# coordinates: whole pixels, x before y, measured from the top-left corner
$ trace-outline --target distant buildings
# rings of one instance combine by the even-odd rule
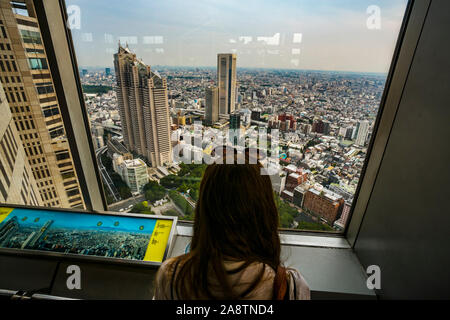
[[[251,113],[251,120],[258,121],[260,121],[261,117],[261,111],[259,110],[252,110]]]
[[[335,221],[333,225],[335,227],[340,230],[344,230],[347,224],[349,218],[351,206],[353,204],[349,201],[345,201],[345,203],[344,203],[341,215],[338,220]]]
[[[334,222],[340,214],[342,210],[344,203],[344,199],[340,196],[324,188],[320,191],[313,188],[310,188],[305,194],[303,202],[303,208],[320,217],[330,224]]]
[[[233,145],[237,145],[240,138],[241,117],[240,113],[236,111],[230,115],[229,129],[230,129],[229,133],[230,139]]]
[[[124,143],[128,150],[146,157],[153,167],[161,166],[163,163],[172,163],[172,151],[170,137],[170,119],[169,114],[167,84],[166,80],[136,57],[130,50],[119,45],[118,53],[114,55],[114,61],[117,84],[117,96],[122,126]]]
[[[236,54],[218,54],[217,59],[217,81],[218,85],[219,107],[219,114],[230,114],[235,111],[236,93],[236,61],[237,57]]]
[[[206,88],[205,92],[206,98],[206,105],[205,116],[206,124],[208,125],[212,125],[219,120],[219,107],[218,92],[218,88],[216,87],[208,87],[210,88]]]
[[[356,139],[355,144],[359,145],[360,146],[365,146],[369,131],[369,121],[365,120],[357,123],[356,132]]]
[[[312,127],[312,132],[319,133],[326,135],[328,135],[330,132],[330,124],[328,121],[318,120],[316,121],[314,121]]]

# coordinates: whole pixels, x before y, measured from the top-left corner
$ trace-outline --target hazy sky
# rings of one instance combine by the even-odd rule
[[[406,6],[407,0],[197,0],[164,0],[160,1],[144,0],[123,1],[119,0],[65,0],[68,7],[79,66],[112,66],[113,53],[117,51],[117,41],[127,42],[130,48],[148,65],[189,66],[216,66],[217,53],[236,52],[238,67],[254,67],[377,72],[387,72],[389,67]],[[373,4],[380,8],[380,29],[367,28],[367,21],[374,11],[367,13],[367,8]],[[80,15],[76,13],[76,8],[71,5],[78,6]]]

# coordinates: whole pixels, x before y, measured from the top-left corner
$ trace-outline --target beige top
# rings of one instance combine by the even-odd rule
[[[271,300],[273,295],[273,287],[275,272],[272,268],[260,263],[254,263],[237,273],[229,274],[229,280],[237,294],[244,292],[260,273],[264,266],[264,274],[260,282],[253,291],[248,294],[244,299],[253,300]],[[155,283],[155,294],[154,299],[161,300],[167,300],[171,299],[171,283],[173,267],[168,268],[176,258],[172,258],[165,261],[161,266],[156,276]],[[289,300],[310,300],[310,290],[308,285],[302,275],[296,269],[288,268],[289,296]],[[211,280],[210,289],[216,297],[221,297],[221,287],[217,281]],[[230,270],[238,268],[243,262],[224,261],[225,269]],[[176,295],[176,290],[173,289],[174,299],[179,299]]]

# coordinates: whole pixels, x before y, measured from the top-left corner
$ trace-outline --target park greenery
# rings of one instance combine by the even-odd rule
[[[104,94],[111,90],[112,90],[112,88],[111,86],[99,85],[82,85],[83,92],[87,94]]]
[[[199,192],[200,184],[201,179],[205,170],[207,166],[206,164],[190,164],[180,163],[180,171],[175,175],[169,175],[161,179],[160,182],[161,185],[168,189],[175,189],[183,194],[188,192],[190,197],[195,201],[197,201]]]
[[[149,214],[153,214],[155,213],[151,211],[151,208],[146,201],[144,201],[134,205],[130,211],[132,213],[138,213]]]
[[[170,190],[169,192],[169,196],[171,199],[175,204],[183,213],[185,215],[185,219],[188,220],[193,220],[189,218],[193,218],[194,214],[194,210],[187,200],[177,191],[175,190]]]
[[[166,196],[166,192],[165,188],[156,182],[154,181],[149,181],[143,188],[143,192],[145,196],[145,199],[153,203],[158,200],[162,199]]]

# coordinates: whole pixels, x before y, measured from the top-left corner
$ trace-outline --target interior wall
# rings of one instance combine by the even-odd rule
[[[378,292],[380,299],[450,298],[449,286],[450,282],[450,201],[450,149],[450,42],[450,1],[442,0],[432,0],[416,50],[385,152],[355,245],[355,251],[364,267],[377,264],[381,270],[381,288]]]

